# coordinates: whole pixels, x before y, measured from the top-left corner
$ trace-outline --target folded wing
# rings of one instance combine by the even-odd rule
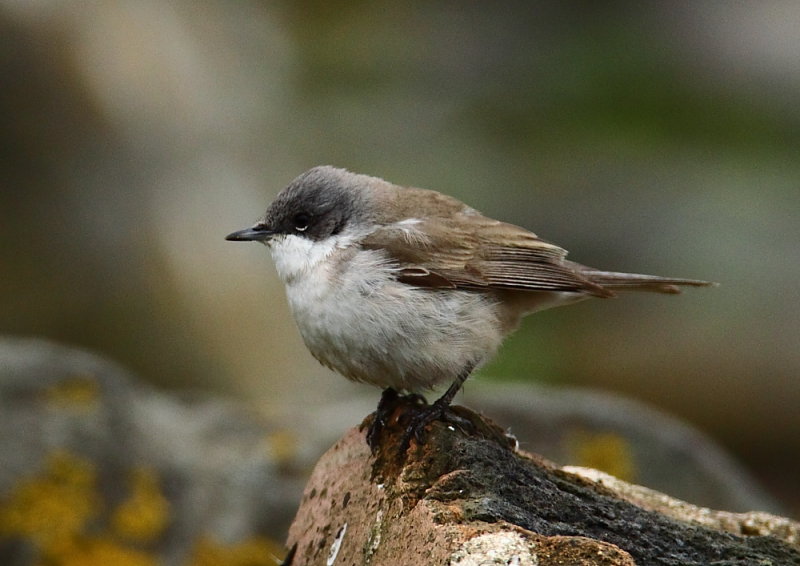
[[[520,227],[485,217],[466,207],[462,212],[443,217],[420,219],[405,219],[379,228],[363,241],[364,248],[384,250],[399,266],[398,280],[411,285],[435,288],[490,289],[572,292],[601,297],[614,297],[617,290],[646,291],[668,293],[680,293],[679,285],[706,286],[711,284],[704,281],[605,271],[585,266],[565,259],[565,250],[540,238],[533,233]]]
[[[519,227],[490,219],[471,211],[446,218],[407,220],[387,225],[373,232],[363,243],[364,248],[384,250],[400,267],[398,279],[406,283],[423,287],[477,289],[501,289],[535,291],[569,291],[601,296],[614,296],[612,292],[586,278],[570,263],[564,261],[566,251],[539,238],[534,234]]]

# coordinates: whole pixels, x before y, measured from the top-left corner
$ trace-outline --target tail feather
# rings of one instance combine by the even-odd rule
[[[664,277],[651,275],[603,271],[587,268],[581,271],[581,275],[593,283],[611,291],[641,291],[674,294],[681,293],[681,286],[691,286],[698,287],[715,286],[715,283],[700,280]]]

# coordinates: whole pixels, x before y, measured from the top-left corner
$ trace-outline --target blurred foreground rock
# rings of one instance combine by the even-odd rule
[[[113,566],[196,565],[201,566],[274,565],[283,554],[282,534],[294,514],[304,478],[293,466],[293,443],[284,433],[233,403],[201,398],[182,398],[146,387],[116,365],[91,354],[39,340],[0,340],[0,564],[5,566],[50,565]]]
[[[11,566],[48,565],[195,566],[271,565],[284,553],[283,541],[314,463],[352,424],[374,409],[379,393],[369,387],[346,403],[327,403],[322,407],[290,408],[277,425],[258,416],[244,404],[201,395],[155,390],[113,363],[87,352],[41,340],[0,338],[0,564]],[[596,468],[692,501],[723,508],[774,509],[755,483],[706,437],[677,421],[634,403],[608,394],[567,389],[469,383],[466,400],[518,434],[523,446],[563,462]],[[347,453],[369,467],[369,454]],[[335,473],[348,475],[354,460]],[[366,449],[358,439],[356,450]],[[331,465],[329,455],[321,466]]]
[[[446,565],[510,564],[547,566],[560,564],[581,565],[800,565],[800,523],[764,513],[734,514],[703,509],[589,470],[560,468],[542,458],[516,450],[514,442],[489,421],[461,407],[455,410],[472,424],[458,427],[434,422],[422,446],[412,441],[411,450],[401,455],[398,449],[403,430],[403,419],[414,405],[399,405],[374,458],[366,445],[364,431],[371,417],[358,429],[351,430],[320,460],[307,486],[287,543],[296,548],[292,565],[369,564],[373,566],[405,564]]]

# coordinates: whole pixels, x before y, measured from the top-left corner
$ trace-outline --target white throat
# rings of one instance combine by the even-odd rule
[[[347,246],[355,240],[352,236],[342,235],[331,236],[323,240],[316,241],[300,236],[289,234],[272,240],[269,244],[270,251],[278,274],[285,285],[289,285],[309,274],[318,270],[321,266],[336,250]]]

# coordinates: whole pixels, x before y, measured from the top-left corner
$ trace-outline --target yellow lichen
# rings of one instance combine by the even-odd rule
[[[113,540],[101,538],[77,540],[71,550],[58,556],[55,560],[49,560],[40,566],[155,566],[157,562],[156,558],[150,554],[142,551],[126,547]]]
[[[617,433],[590,433],[583,431],[572,434],[568,438],[569,447],[572,455],[571,459],[581,466],[593,468],[607,473],[625,481],[631,482],[636,480],[636,466],[632,449],[627,439]]]
[[[296,436],[289,431],[285,430],[278,430],[269,434],[266,439],[272,457],[272,461],[279,465],[283,465],[291,463],[296,457],[298,444]]]
[[[90,374],[76,374],[65,379],[45,389],[46,400],[57,407],[66,407],[74,409],[87,409],[93,407],[100,397],[100,387],[94,376]]]
[[[19,482],[0,503],[0,538],[20,538],[32,541],[39,552],[39,566],[156,566],[155,558],[142,550],[131,548],[120,542],[103,528],[100,498],[97,491],[95,467],[90,461],[65,452],[58,452],[49,457],[42,472]],[[161,504],[153,504],[153,480],[145,475],[134,474],[131,498],[140,502],[140,506],[159,509]],[[149,515],[146,521],[139,518],[137,534],[153,533],[156,522]],[[131,505],[123,515],[130,517],[138,515],[131,510],[137,505]],[[87,536],[86,531],[94,531],[96,536]],[[139,516],[148,514],[139,510]],[[159,533],[164,525],[158,525]]]
[[[70,545],[70,540],[82,531],[87,522],[94,518],[98,511],[98,499],[95,492],[96,473],[91,462],[63,452],[54,454],[49,458],[43,473],[19,482],[0,506],[0,536],[29,538],[46,554],[57,553]]]
[[[170,503],[162,493],[156,473],[148,468],[137,468],[131,471],[129,481],[129,495],[117,508],[104,510],[97,486],[97,473],[91,461],[61,451],[51,456],[40,473],[19,482],[0,502],[0,540],[17,538],[32,542],[36,552],[36,566],[155,566],[158,562],[155,549],[170,519]],[[222,545],[206,537],[196,543],[188,566],[277,566],[284,551],[280,544],[261,537],[253,537],[237,544]]]
[[[262,537],[253,537],[234,545],[222,545],[208,537],[203,537],[197,541],[189,566],[278,566],[281,562],[281,557],[285,552],[280,544]]]
[[[129,540],[140,543],[150,543],[158,539],[168,525],[170,512],[169,501],[162,494],[157,476],[154,471],[144,468],[137,468],[132,471],[129,478],[130,494],[128,498],[113,511],[111,518],[111,528],[116,535]]]

